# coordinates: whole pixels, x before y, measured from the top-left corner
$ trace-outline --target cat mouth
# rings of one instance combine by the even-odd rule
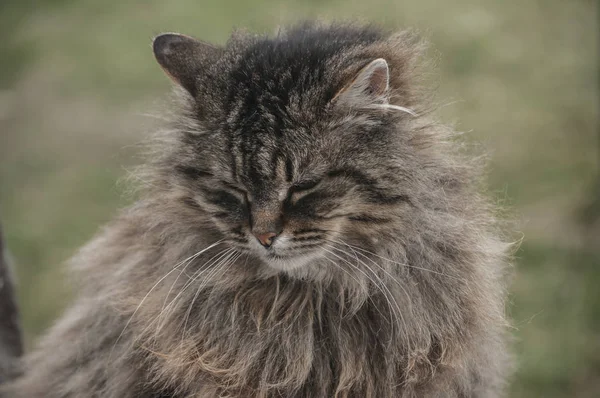
[[[305,266],[314,260],[319,257],[318,252],[315,247],[307,248],[300,250],[298,248],[290,247],[290,238],[284,235],[277,238],[271,246],[267,247],[262,246],[255,240],[250,240],[252,249],[265,264],[268,267],[281,271],[288,271]]]
[[[308,266],[316,259],[319,257],[318,251],[313,251],[294,254],[290,254],[278,253],[271,250],[262,252],[262,257],[267,266],[280,271],[288,271]]]
[[[271,252],[267,252],[266,257],[270,259],[277,260],[282,260],[291,259],[295,257],[296,256],[279,254]]]

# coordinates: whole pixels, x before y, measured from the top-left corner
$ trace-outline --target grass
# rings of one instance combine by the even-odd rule
[[[135,161],[133,147],[153,125],[143,114],[161,105],[155,101],[168,92],[169,83],[153,60],[149,44],[152,36],[162,31],[180,31],[217,43],[223,43],[234,26],[272,33],[277,25],[305,18],[341,19],[358,17],[393,27],[416,27],[432,40],[431,56],[437,60],[440,75],[431,82],[439,86],[443,117],[491,150],[491,191],[515,210],[525,239],[519,252],[509,311],[515,322],[515,348],[520,367],[513,382],[511,397],[592,397],[600,395],[600,262],[598,181],[598,67],[597,2],[586,0],[474,1],[390,0],[254,1],[124,1],[58,0],[39,2],[7,0],[0,5],[0,132],[0,211],[12,254],[16,258],[24,325],[29,345],[63,309],[71,295],[62,263],[126,202],[116,183]]]

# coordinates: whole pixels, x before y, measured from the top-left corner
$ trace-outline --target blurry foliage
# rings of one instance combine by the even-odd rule
[[[491,151],[491,190],[506,207],[513,208],[525,240],[517,254],[509,311],[514,321],[515,351],[519,366],[511,389],[513,397],[600,397],[600,199],[598,123],[598,2],[583,0],[458,0],[442,2],[433,0],[308,1],[179,0],[175,1],[2,0],[0,8],[0,208],[10,248],[17,261],[23,317],[29,345],[63,309],[71,296],[69,280],[61,264],[128,200],[116,183],[137,160],[135,145],[156,122],[142,115],[159,111],[170,84],[154,62],[149,46],[152,36],[163,31],[179,31],[222,44],[235,26],[270,33],[279,25],[302,18],[344,19],[358,17],[393,27],[419,28],[433,43],[429,56],[436,60],[440,75],[431,79],[440,89],[441,114],[445,121],[461,120],[456,126]]]

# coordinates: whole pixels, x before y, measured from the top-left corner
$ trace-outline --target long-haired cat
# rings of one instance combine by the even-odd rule
[[[140,199],[101,231],[72,261],[81,278],[78,298],[24,361],[24,375],[6,388],[7,396],[28,398],[127,397],[181,398],[188,397],[495,397],[503,395],[508,366],[504,309],[508,243],[503,242],[493,206],[478,193],[480,166],[463,153],[451,130],[433,121],[418,83],[418,58],[423,46],[411,33],[390,34],[372,26],[303,24],[271,37],[237,33],[221,48],[178,34],[159,35],[152,44],[158,64],[180,86],[182,113],[161,138],[141,178],[146,184]]]

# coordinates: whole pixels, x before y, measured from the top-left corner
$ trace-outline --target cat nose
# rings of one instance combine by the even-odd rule
[[[283,220],[281,210],[272,205],[258,203],[252,210],[250,219],[251,231],[261,245],[266,248],[271,247],[275,239],[283,231]]]
[[[254,236],[256,237],[260,244],[266,248],[269,248],[272,244],[275,238],[278,234],[274,232],[258,233],[260,232],[253,232]]]

